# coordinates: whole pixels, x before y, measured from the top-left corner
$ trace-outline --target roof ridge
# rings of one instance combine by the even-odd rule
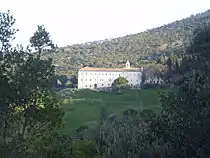
[[[141,68],[104,68],[90,67],[85,67],[78,70],[85,71],[92,71],[90,70],[95,71],[128,71],[137,70],[141,70]]]

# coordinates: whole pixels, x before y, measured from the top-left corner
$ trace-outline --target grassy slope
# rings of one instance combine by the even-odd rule
[[[149,89],[151,90],[133,90],[125,92],[121,94],[104,92],[96,92],[87,90],[76,92],[72,94],[72,99],[65,99],[64,103],[63,108],[65,111],[65,118],[64,116],[65,128],[62,130],[66,133],[70,133],[74,131],[74,130],[86,122],[93,121],[98,121],[100,117],[100,113],[101,107],[107,107],[108,112],[113,112],[117,114],[119,116],[122,112],[124,110],[129,107],[141,109],[151,109],[157,112],[160,110],[160,104],[158,96],[158,92],[162,90],[154,90]]]

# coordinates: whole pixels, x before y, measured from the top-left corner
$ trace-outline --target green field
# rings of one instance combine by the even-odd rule
[[[131,90],[124,92],[120,93],[112,92],[98,92],[87,90],[78,91],[69,93],[62,98],[62,107],[65,111],[64,122],[65,126],[62,132],[68,133],[72,133],[76,129],[85,123],[91,121],[99,121],[100,117],[100,112],[102,107],[106,107],[109,113],[115,112],[119,117],[123,110],[131,107],[138,109],[151,109],[157,112],[160,110],[159,94],[158,93],[164,90],[154,89],[147,90]]]

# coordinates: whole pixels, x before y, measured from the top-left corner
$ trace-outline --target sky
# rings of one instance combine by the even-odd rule
[[[203,12],[210,9],[210,0],[136,0],[0,0],[0,12],[6,11],[9,9],[17,20],[15,27],[20,30],[16,35],[15,43],[20,44],[27,45],[30,37],[33,35],[38,25],[44,25],[46,29],[50,32],[52,41],[59,46],[63,46],[112,38],[124,36],[131,34],[137,33],[181,19],[197,13]]]

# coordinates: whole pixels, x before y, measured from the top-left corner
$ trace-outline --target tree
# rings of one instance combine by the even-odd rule
[[[148,129],[149,122],[155,117],[155,113],[149,110],[140,111],[136,109],[127,109],[127,110],[123,112],[124,117],[110,121],[107,120],[102,122],[99,128],[95,129],[98,130],[93,134],[95,135],[90,136],[90,140],[95,140],[96,144],[97,142],[99,154],[103,157],[115,158],[122,157],[146,157],[147,154],[148,158],[152,157],[152,150],[146,150],[150,148],[149,141],[152,139]]]
[[[78,82],[78,78],[74,75],[70,78],[70,80],[74,88],[77,87]]]
[[[203,27],[199,28],[194,32],[195,36],[187,50],[188,50],[187,58],[185,58],[185,61],[181,64],[179,69],[181,69],[182,75],[176,83],[175,82],[176,87],[169,92],[162,95],[161,99],[163,110],[161,114],[157,120],[152,126],[159,140],[162,140],[167,146],[167,153],[166,157],[184,158],[189,157],[209,157],[210,153],[209,151],[210,147],[210,138],[209,134],[210,128],[209,126],[210,122],[210,97],[210,82],[209,84],[210,76],[210,55],[209,57],[210,51],[210,29],[209,25],[204,25]]]
[[[146,72],[144,71],[143,70],[142,75],[141,86],[143,86],[144,85],[147,78],[146,77]]]
[[[112,87],[115,88],[119,89],[123,89],[127,87],[128,87],[128,82],[129,84],[128,79],[127,81],[124,77],[120,77],[115,80],[114,81],[112,84]]]
[[[15,18],[11,15],[10,11],[6,11],[8,12],[2,13],[0,11],[0,45],[1,43],[0,47],[0,51],[1,55],[5,53],[6,53],[6,52],[11,46],[11,41],[15,39],[14,35],[18,30],[13,28],[14,23],[16,22]]]
[[[12,48],[11,41],[14,37],[16,30],[12,28],[16,21],[9,13],[0,13],[0,41],[2,44],[0,58],[0,100],[0,151],[2,157],[27,157],[36,154],[33,150],[35,141],[42,138],[44,135],[49,133],[49,131],[53,131],[60,126],[63,114],[59,106],[51,87],[51,82],[54,75],[54,69],[51,59],[45,60],[40,59],[40,55],[44,50],[45,46],[49,44],[49,33],[41,26],[41,33],[39,27],[38,30],[31,39],[31,47],[38,50],[38,55],[37,55],[29,49],[25,49],[22,47],[18,47]]]
[[[162,64],[162,61],[160,57],[157,57],[156,60],[156,64]]]
[[[30,39],[31,47],[35,49],[35,51],[38,51],[38,56],[40,59],[41,53],[43,53],[43,51],[51,50],[53,47],[54,49],[54,45],[50,39],[50,35],[49,32],[47,32],[43,25],[38,25],[37,28],[36,32],[34,34]],[[50,50],[49,48],[50,47]]]
[[[178,60],[176,60],[175,65],[175,71],[178,72],[179,70],[179,64]]]

